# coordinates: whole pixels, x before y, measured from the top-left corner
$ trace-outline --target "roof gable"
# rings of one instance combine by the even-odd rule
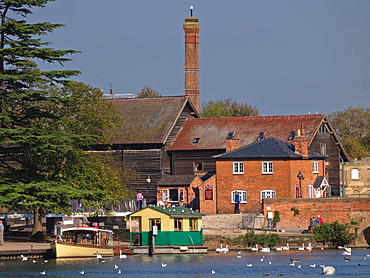
[[[287,141],[293,131],[300,129],[302,124],[304,125],[305,135],[308,141],[311,142],[325,118],[324,114],[315,114],[311,115],[297,115],[275,116],[258,116],[236,117],[210,118],[187,119],[174,141],[168,150],[172,151],[181,150],[226,149],[226,139],[231,132],[234,132],[234,138],[240,139],[240,145],[243,146],[253,143],[259,138],[261,132],[266,132],[265,137],[273,137],[282,141]],[[200,138],[194,143],[195,138]]]
[[[112,140],[112,144],[139,144],[146,143],[163,144],[166,140],[186,105],[188,105],[190,111],[194,111],[194,115],[197,117],[198,115],[190,101],[185,95],[180,97],[169,97],[147,98],[112,99],[113,106],[118,109],[121,115],[124,119],[124,125],[116,131],[117,135]]]

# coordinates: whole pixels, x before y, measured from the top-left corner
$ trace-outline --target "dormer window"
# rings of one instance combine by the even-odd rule
[[[258,136],[257,141],[259,141],[263,139],[265,134],[266,134],[266,131],[261,131],[259,134],[259,138]]]
[[[292,141],[295,137],[296,133],[296,131],[291,131],[291,133],[288,139],[288,141]]]

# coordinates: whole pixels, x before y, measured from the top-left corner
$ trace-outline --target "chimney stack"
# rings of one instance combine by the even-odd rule
[[[193,7],[190,7],[191,13],[191,17],[185,18],[185,24],[184,22],[183,27],[185,34],[185,95],[188,96],[199,113],[200,111],[199,74],[199,36],[200,25],[198,21],[198,18],[192,17]]]
[[[305,158],[308,158],[308,141],[305,135],[304,126],[305,125],[301,124],[301,128],[298,130],[297,134],[294,139],[294,143],[295,151],[300,154]]]

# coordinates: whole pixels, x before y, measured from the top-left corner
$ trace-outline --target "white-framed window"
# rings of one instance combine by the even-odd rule
[[[273,174],[273,162],[271,161],[263,161],[262,164],[262,174]]]
[[[182,202],[184,199],[184,189],[162,189],[162,199],[163,201],[174,202]]]
[[[308,186],[308,198],[313,198],[313,186],[314,185],[310,184]]]
[[[244,174],[244,162],[233,162],[233,174]]]
[[[235,193],[238,192],[240,197],[240,203],[247,203],[247,191],[243,190],[235,190],[231,192],[231,203],[235,203]]]
[[[312,161],[312,169],[313,173],[319,173],[319,165],[318,161]]]
[[[261,200],[267,198],[276,198],[276,191],[274,190],[262,190],[260,193]]]
[[[355,168],[351,170],[351,179],[354,180],[358,180],[359,178],[359,170]]]

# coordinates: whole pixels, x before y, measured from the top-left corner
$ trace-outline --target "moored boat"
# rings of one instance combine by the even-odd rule
[[[104,257],[112,256],[114,255],[113,246],[113,232],[110,230],[101,229],[97,228],[80,226],[72,228],[62,229],[62,234],[60,238],[56,239],[52,247],[52,249],[56,258],[72,258],[91,257],[95,257],[99,254]]]

